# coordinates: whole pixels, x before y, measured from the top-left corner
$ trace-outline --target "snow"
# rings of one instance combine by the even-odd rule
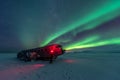
[[[16,54],[5,53],[1,53],[0,56],[0,80],[120,80],[120,54],[118,53],[82,53],[76,52],[78,53],[67,53],[61,56],[59,56],[53,64],[49,64],[49,62],[47,61],[38,61],[26,62],[20,61],[16,59]]]

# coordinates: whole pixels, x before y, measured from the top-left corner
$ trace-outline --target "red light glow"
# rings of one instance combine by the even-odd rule
[[[34,64],[33,66],[36,68],[44,67],[46,65],[42,64]]]
[[[49,52],[53,53],[55,51],[52,50]]]
[[[59,54],[58,55],[62,54],[62,50],[61,47],[57,47],[59,46],[55,44],[50,46],[49,45],[49,50],[50,54],[57,54],[55,55]]]
[[[76,61],[75,60],[67,59],[68,60],[64,60],[64,62],[69,63],[75,63]]]

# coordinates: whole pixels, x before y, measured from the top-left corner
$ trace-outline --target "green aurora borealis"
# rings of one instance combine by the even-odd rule
[[[80,20],[76,20],[67,26],[64,26],[64,28],[62,30],[55,33],[46,39],[46,41],[42,44],[45,45],[47,44],[56,38],[74,29],[78,27],[80,28],[81,26],[86,24],[86,26],[85,26],[80,30],[82,31],[92,29],[107,21],[108,21],[120,15],[120,1],[118,0],[117,1],[113,1],[105,4],[103,5],[99,8],[98,8],[94,11],[83,17],[83,19],[80,18]],[[92,22],[93,21],[95,22]]]
[[[78,30],[79,33],[84,31],[86,30],[90,30],[95,28],[102,24],[111,20],[119,16],[120,16],[120,1],[118,0],[116,1],[108,1],[110,2],[106,1],[103,5],[100,5],[102,6],[98,8],[93,11],[92,11],[82,18],[81,18],[78,20],[73,21],[72,23],[66,26],[63,26],[66,28],[64,28],[60,31],[53,33],[54,34],[50,36],[44,41],[43,45],[47,45],[49,43],[53,40],[60,37],[60,36],[65,34],[77,28],[80,28],[79,32]],[[85,39],[77,41],[73,43],[69,44],[65,47],[65,49],[84,48],[94,47],[107,45],[114,44],[120,44],[120,38],[106,39],[107,40],[98,41],[100,40],[101,40],[100,36],[102,35],[96,36],[91,35],[90,39],[89,37],[84,40]],[[81,26],[84,25],[86,26]],[[96,40],[97,40],[97,41],[93,41]]]
[[[24,0],[18,1],[14,0],[8,1],[10,0],[1,0],[0,3],[1,8],[0,9],[1,13],[0,14],[0,37],[1,35],[0,42],[1,40],[0,47],[0,51],[4,51],[17,50],[31,48],[43,46],[50,44],[55,43],[61,44],[66,50],[75,49],[91,48],[95,47],[111,45],[120,45],[120,0],[34,0]]]

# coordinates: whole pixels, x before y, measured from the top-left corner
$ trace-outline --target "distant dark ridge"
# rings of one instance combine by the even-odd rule
[[[98,53],[96,52],[105,53],[120,53],[120,45],[104,45],[106,46],[101,46],[88,48],[80,49],[74,49],[73,52],[86,53]]]
[[[81,53],[79,52],[84,53],[98,53],[96,52],[103,53],[120,53],[120,51],[79,51],[81,52],[77,51],[75,52],[77,52]]]
[[[2,53],[18,53],[20,51],[0,51],[0,55]]]
[[[13,54],[13,53],[17,54],[17,52],[0,52],[0,54]]]

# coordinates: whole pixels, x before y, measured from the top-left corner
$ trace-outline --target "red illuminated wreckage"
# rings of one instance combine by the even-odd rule
[[[57,44],[53,44],[51,45],[50,45],[42,47],[32,49],[24,50],[20,52],[17,54],[17,58],[24,61],[38,60],[48,60],[51,64],[53,61],[54,60],[60,55],[64,54],[65,50],[63,50],[61,45]]]

